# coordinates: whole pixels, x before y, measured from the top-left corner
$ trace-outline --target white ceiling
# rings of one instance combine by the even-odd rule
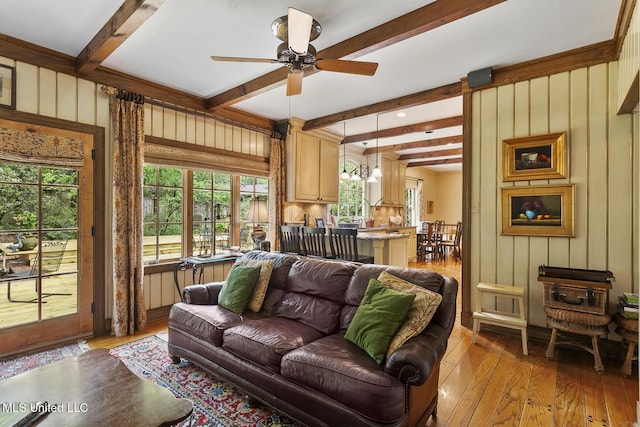
[[[329,72],[321,72],[305,77],[301,96],[285,97],[285,85],[236,103],[232,107],[277,120],[293,116],[308,120],[457,82],[470,71],[490,66],[497,68],[612,39],[622,0],[510,0],[482,11],[358,58],[379,63],[376,75],[371,77]],[[104,62],[102,66],[204,98],[211,97],[276,69],[278,65],[255,63],[213,62],[210,55],[274,58],[279,41],[271,34],[271,23],[291,6],[311,14],[322,26],[322,35],[312,43],[318,51],[428,4],[433,1],[345,0],[165,0],[156,12]],[[3,0],[0,21],[1,33],[76,57],[122,4],[124,0]],[[379,129],[462,115],[461,96],[447,100],[406,110],[407,116],[399,119],[393,111],[378,115]],[[381,146],[461,134],[461,127],[438,130],[428,135],[422,133],[378,140]],[[351,119],[346,125],[347,136],[376,130],[376,116]],[[430,167],[437,171],[461,168],[458,164]],[[330,128],[341,134],[344,128],[341,122]]]

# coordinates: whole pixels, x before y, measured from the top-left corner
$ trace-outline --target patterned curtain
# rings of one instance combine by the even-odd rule
[[[283,224],[284,208],[284,201],[286,188],[285,175],[285,141],[275,138],[271,138],[270,161],[270,197],[269,210],[270,222],[269,226],[270,234],[270,238],[272,242],[272,250],[279,250],[279,240],[277,237],[277,230],[279,226]]]
[[[114,295],[112,319],[112,333],[119,337],[128,335],[146,327],[146,313],[143,295],[143,275],[142,188],[144,141],[144,100],[142,96],[119,90],[116,96],[111,97],[110,106],[113,130],[113,195],[114,199],[113,218],[113,263]]]

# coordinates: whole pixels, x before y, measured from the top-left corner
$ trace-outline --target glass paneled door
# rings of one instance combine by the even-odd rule
[[[0,246],[2,261],[0,272],[0,329],[4,337],[0,344],[0,355],[15,352],[45,344],[90,334],[94,328],[91,310],[93,282],[90,260],[93,252],[91,239],[92,205],[92,172],[81,168],[53,167],[0,161]]]

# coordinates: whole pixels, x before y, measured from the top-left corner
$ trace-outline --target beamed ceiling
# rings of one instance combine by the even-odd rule
[[[270,134],[277,122],[296,116],[305,121],[304,130],[326,128],[344,136],[344,142],[362,147],[365,155],[377,151],[394,152],[411,167],[425,167],[435,171],[460,170],[462,159],[462,92],[468,90],[466,78],[468,72],[489,67],[493,69],[492,82],[482,88],[500,85],[614,60],[617,56],[636,0],[495,0],[419,1],[353,0],[346,2],[303,0],[256,2],[237,0],[95,0],[88,9],[85,0],[5,0],[0,27],[0,55],[145,95],[148,99],[181,109],[198,110],[221,120]],[[301,95],[287,97],[284,92],[288,69],[276,64],[211,61],[210,55],[274,58],[279,41],[271,33],[272,20],[286,14],[289,6],[310,13],[322,25],[322,34],[312,43],[318,52],[316,57],[378,62],[378,69],[374,77],[305,69]]]

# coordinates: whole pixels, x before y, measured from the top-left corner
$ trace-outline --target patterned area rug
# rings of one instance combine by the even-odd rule
[[[121,359],[131,371],[168,389],[177,397],[190,399],[194,404],[194,413],[191,420],[186,420],[181,426],[198,425],[196,426],[235,427],[268,427],[289,427],[300,426],[291,419],[267,407],[251,407],[247,405],[244,395],[230,384],[221,380],[183,359],[179,365],[173,365],[168,354],[166,341],[156,336],[152,336],[111,349],[111,353]],[[75,344],[14,358],[0,359],[0,380],[68,357],[77,356],[83,352],[82,345]]]
[[[252,426],[263,427],[298,426],[295,422],[267,407],[251,407],[247,405],[244,395],[233,386],[183,359],[179,365],[172,365],[166,342],[155,336],[153,336],[112,349],[111,353],[120,358],[133,372],[170,390],[178,397],[191,399],[194,404],[194,413],[192,425],[224,427],[231,426]],[[187,420],[182,425],[190,425]]]
[[[67,357],[77,356],[83,352],[83,347],[79,344],[73,344],[64,346],[27,354],[19,357],[8,357],[0,359],[0,380],[13,376]]]

